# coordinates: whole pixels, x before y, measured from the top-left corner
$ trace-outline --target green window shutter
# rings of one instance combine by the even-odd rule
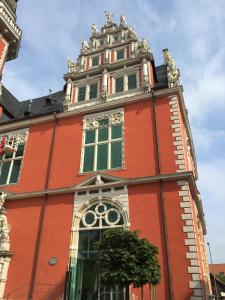
[[[5,184],[6,184],[8,175],[11,162],[12,161],[5,161],[7,162],[3,162],[2,165],[0,179],[0,185]]]
[[[96,56],[92,57],[92,66],[96,66],[99,65],[99,56]]]
[[[112,126],[111,131],[111,138],[114,139],[121,138],[122,134],[122,127],[119,123],[119,125],[116,125]]]
[[[18,181],[19,171],[20,173],[21,160],[14,160],[11,174],[10,178],[9,183],[16,183]]]
[[[97,98],[97,84],[91,84],[90,87],[90,95],[89,99],[93,99]]]
[[[121,141],[119,142],[115,142],[111,144],[111,168],[123,167],[122,166],[122,143]]]
[[[98,146],[97,164],[97,170],[107,169],[108,165],[107,167],[108,155],[108,144],[101,144],[99,145]]]
[[[90,144],[95,142],[95,130],[88,130],[87,132],[86,130],[85,140],[85,144]]]
[[[124,90],[124,78],[122,77],[118,77],[117,79],[116,77],[116,81],[115,84],[116,82],[115,86],[116,84],[115,89],[116,93],[119,92],[125,91]]]
[[[88,146],[90,147],[85,147],[84,152],[84,159],[83,168],[83,172],[93,171],[94,159],[94,146]]]
[[[99,128],[98,136],[98,140],[99,142],[108,140],[108,127],[102,127],[104,128]]]
[[[128,90],[133,89],[137,87],[136,76],[136,74],[131,74],[133,75],[128,75]]]
[[[122,59],[124,59],[124,49],[121,49],[117,51],[117,60]]]
[[[78,102],[86,100],[85,99],[86,89],[85,85],[84,87],[80,87],[78,93]]]

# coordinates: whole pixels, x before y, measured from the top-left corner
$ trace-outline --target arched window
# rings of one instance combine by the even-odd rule
[[[74,299],[79,300],[122,300],[129,299],[128,292],[125,288],[118,285],[107,287],[101,285],[101,276],[98,272],[96,264],[96,259],[98,254],[97,249],[97,242],[101,240],[102,234],[107,228],[125,228],[125,222],[124,217],[119,208],[111,204],[110,201],[102,201],[89,206],[83,214],[80,220],[79,227],[79,237],[76,270],[76,276],[74,276],[75,282],[75,295]]]

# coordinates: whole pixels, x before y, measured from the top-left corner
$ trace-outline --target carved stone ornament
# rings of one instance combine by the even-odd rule
[[[20,131],[14,131],[6,134],[0,135],[0,141],[1,143],[2,139],[6,139],[7,141],[7,145],[9,145],[15,149],[17,148],[18,144],[25,144],[27,139],[27,136],[28,132],[23,130],[22,130]]]
[[[0,192],[0,212],[1,210],[2,209],[5,202],[5,199],[7,195],[8,194],[4,192]]]
[[[81,40],[81,52],[83,52],[89,49],[90,47],[87,41],[83,40]]]
[[[92,24],[91,29],[92,31],[92,35],[95,36],[96,36],[96,35],[98,32],[98,30],[95,24]]]
[[[109,121],[109,125],[114,125],[123,123],[124,117],[123,111],[115,111],[117,112],[102,113],[104,114],[94,116],[86,117],[84,119],[84,130],[91,130],[101,127],[99,126],[99,121],[103,120],[107,120]],[[105,127],[103,126],[105,125],[101,126],[102,127]]]
[[[107,19],[106,21],[106,25],[111,25],[113,22],[113,14],[112,13],[108,11],[104,11],[105,15]]]
[[[120,18],[120,27],[125,27],[127,25],[126,16],[121,15]]]
[[[176,64],[171,54],[168,50],[169,49],[164,49],[166,50],[163,50],[164,57],[164,61],[167,66],[167,70],[169,85],[170,87],[179,85],[179,80],[180,74],[179,70],[176,66]]]
[[[7,218],[5,214],[0,214],[0,250],[3,250],[8,251],[9,249],[9,238],[10,226],[7,221]]]

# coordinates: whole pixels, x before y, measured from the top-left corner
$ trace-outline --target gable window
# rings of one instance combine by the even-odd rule
[[[128,75],[128,90],[137,88],[137,85],[136,74],[130,74],[132,75]]]
[[[93,83],[95,84],[91,84],[90,87],[90,92],[89,99],[93,99],[97,98],[97,83]]]
[[[116,51],[117,60],[120,60],[125,58],[124,51],[124,49],[120,49]]]
[[[1,136],[0,137],[0,185],[7,184],[16,183],[18,180],[19,175],[22,161],[24,152],[25,145],[27,136],[27,132],[23,131],[17,131]]]
[[[117,93],[130,90],[135,89],[139,87],[138,78],[138,73],[136,72],[132,73],[124,74],[123,75],[116,77],[115,75],[114,79],[113,88],[113,93]]]
[[[103,116],[97,116],[94,121],[90,121],[90,117],[85,118],[84,124],[85,124],[83,143],[83,154],[81,170],[82,172],[86,172],[109,169],[121,168],[123,164],[123,112],[116,110],[111,113],[103,114]]]
[[[116,78],[115,81],[115,89],[116,93],[119,92],[125,91],[124,90],[124,80],[123,76]]]
[[[100,65],[99,64],[99,55],[97,56],[93,56],[92,59],[92,67]]]
[[[86,90],[86,86],[82,86],[84,87],[80,87],[78,93],[78,102],[83,101],[85,100]]]

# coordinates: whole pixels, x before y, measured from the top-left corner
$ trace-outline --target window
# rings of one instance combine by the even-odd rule
[[[18,180],[20,170],[24,151],[27,134],[27,132],[17,131],[0,137],[1,144],[0,145],[0,185],[7,184],[16,183]]]
[[[135,89],[138,87],[138,83],[137,80],[138,76],[137,73],[134,73],[130,74],[125,74],[121,76],[117,77],[114,77],[114,92],[116,93],[130,90]]]
[[[85,100],[86,90],[86,86],[82,87],[79,88],[78,97],[78,102],[83,101]]]
[[[91,84],[90,87],[90,92],[89,99],[92,99],[97,98],[97,83],[93,84]]]
[[[94,121],[90,121],[88,117],[85,120],[85,126],[83,146],[83,163],[81,168],[82,172],[85,172],[117,168],[121,168],[123,163],[123,111],[119,112],[118,109],[115,113],[103,115],[103,119],[99,115]]]
[[[92,59],[92,67],[100,65],[99,64],[99,56],[93,56]]]
[[[124,49],[120,49],[116,51],[117,56],[117,60],[124,59]]]
[[[132,75],[128,75],[128,90],[133,89],[135,89],[137,86],[136,78],[136,74],[130,74]]]
[[[123,76],[121,77],[119,77],[115,79],[115,89],[116,93],[119,92],[125,91],[124,90],[124,80]]]
[[[97,242],[101,240],[103,231],[111,227],[124,228],[124,219],[118,208],[103,200],[103,201],[91,205],[88,210],[85,211],[80,221],[79,228],[78,252],[76,265],[72,264],[70,268],[72,274],[71,278],[75,282],[71,283],[70,292],[70,298],[73,299],[119,299],[129,300],[129,289],[120,285],[109,285],[105,286],[101,283],[101,279],[96,262],[98,253],[97,246]]]

